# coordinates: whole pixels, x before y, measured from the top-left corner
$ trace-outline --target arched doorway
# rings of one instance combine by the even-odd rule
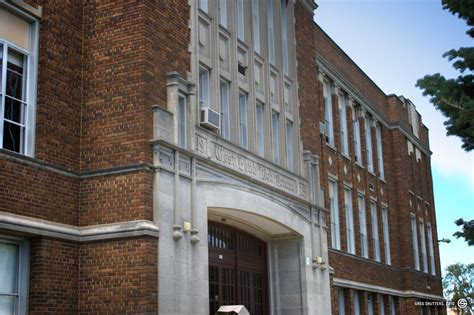
[[[267,269],[267,248],[266,243],[247,233],[232,227],[218,223],[209,221],[208,228],[209,268],[209,300],[210,314],[214,315],[220,305],[245,305],[252,315],[264,315],[268,314],[268,292],[267,288],[268,284]]]

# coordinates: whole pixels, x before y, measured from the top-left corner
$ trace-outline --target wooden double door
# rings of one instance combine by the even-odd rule
[[[244,305],[252,315],[268,315],[268,299],[267,254],[266,243],[249,234],[229,226],[213,222],[208,223],[209,270],[209,297],[210,315],[214,315],[221,305]]]

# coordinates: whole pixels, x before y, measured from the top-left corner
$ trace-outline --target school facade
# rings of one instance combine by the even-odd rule
[[[214,314],[220,305],[244,304],[252,314],[443,314],[441,307],[420,307],[418,302],[443,301],[427,129],[412,103],[402,96],[385,95],[312,20],[316,4],[309,0],[259,0],[73,1],[68,2],[5,0],[0,1],[1,116],[0,121],[0,225],[1,311],[10,314]]]

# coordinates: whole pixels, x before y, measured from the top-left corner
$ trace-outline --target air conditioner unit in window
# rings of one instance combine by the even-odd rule
[[[217,112],[208,107],[203,107],[205,108],[201,108],[200,123],[200,125],[207,128],[212,130],[216,130],[220,129],[220,114]]]

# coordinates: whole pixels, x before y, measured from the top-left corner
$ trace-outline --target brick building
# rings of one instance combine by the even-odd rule
[[[0,314],[212,314],[223,304],[245,304],[252,314],[287,314],[372,313],[414,314],[423,311],[414,302],[441,300],[440,274],[427,131],[412,103],[403,97],[385,95],[313,21],[314,2],[307,0],[249,0],[83,1],[1,0],[0,13]]]

